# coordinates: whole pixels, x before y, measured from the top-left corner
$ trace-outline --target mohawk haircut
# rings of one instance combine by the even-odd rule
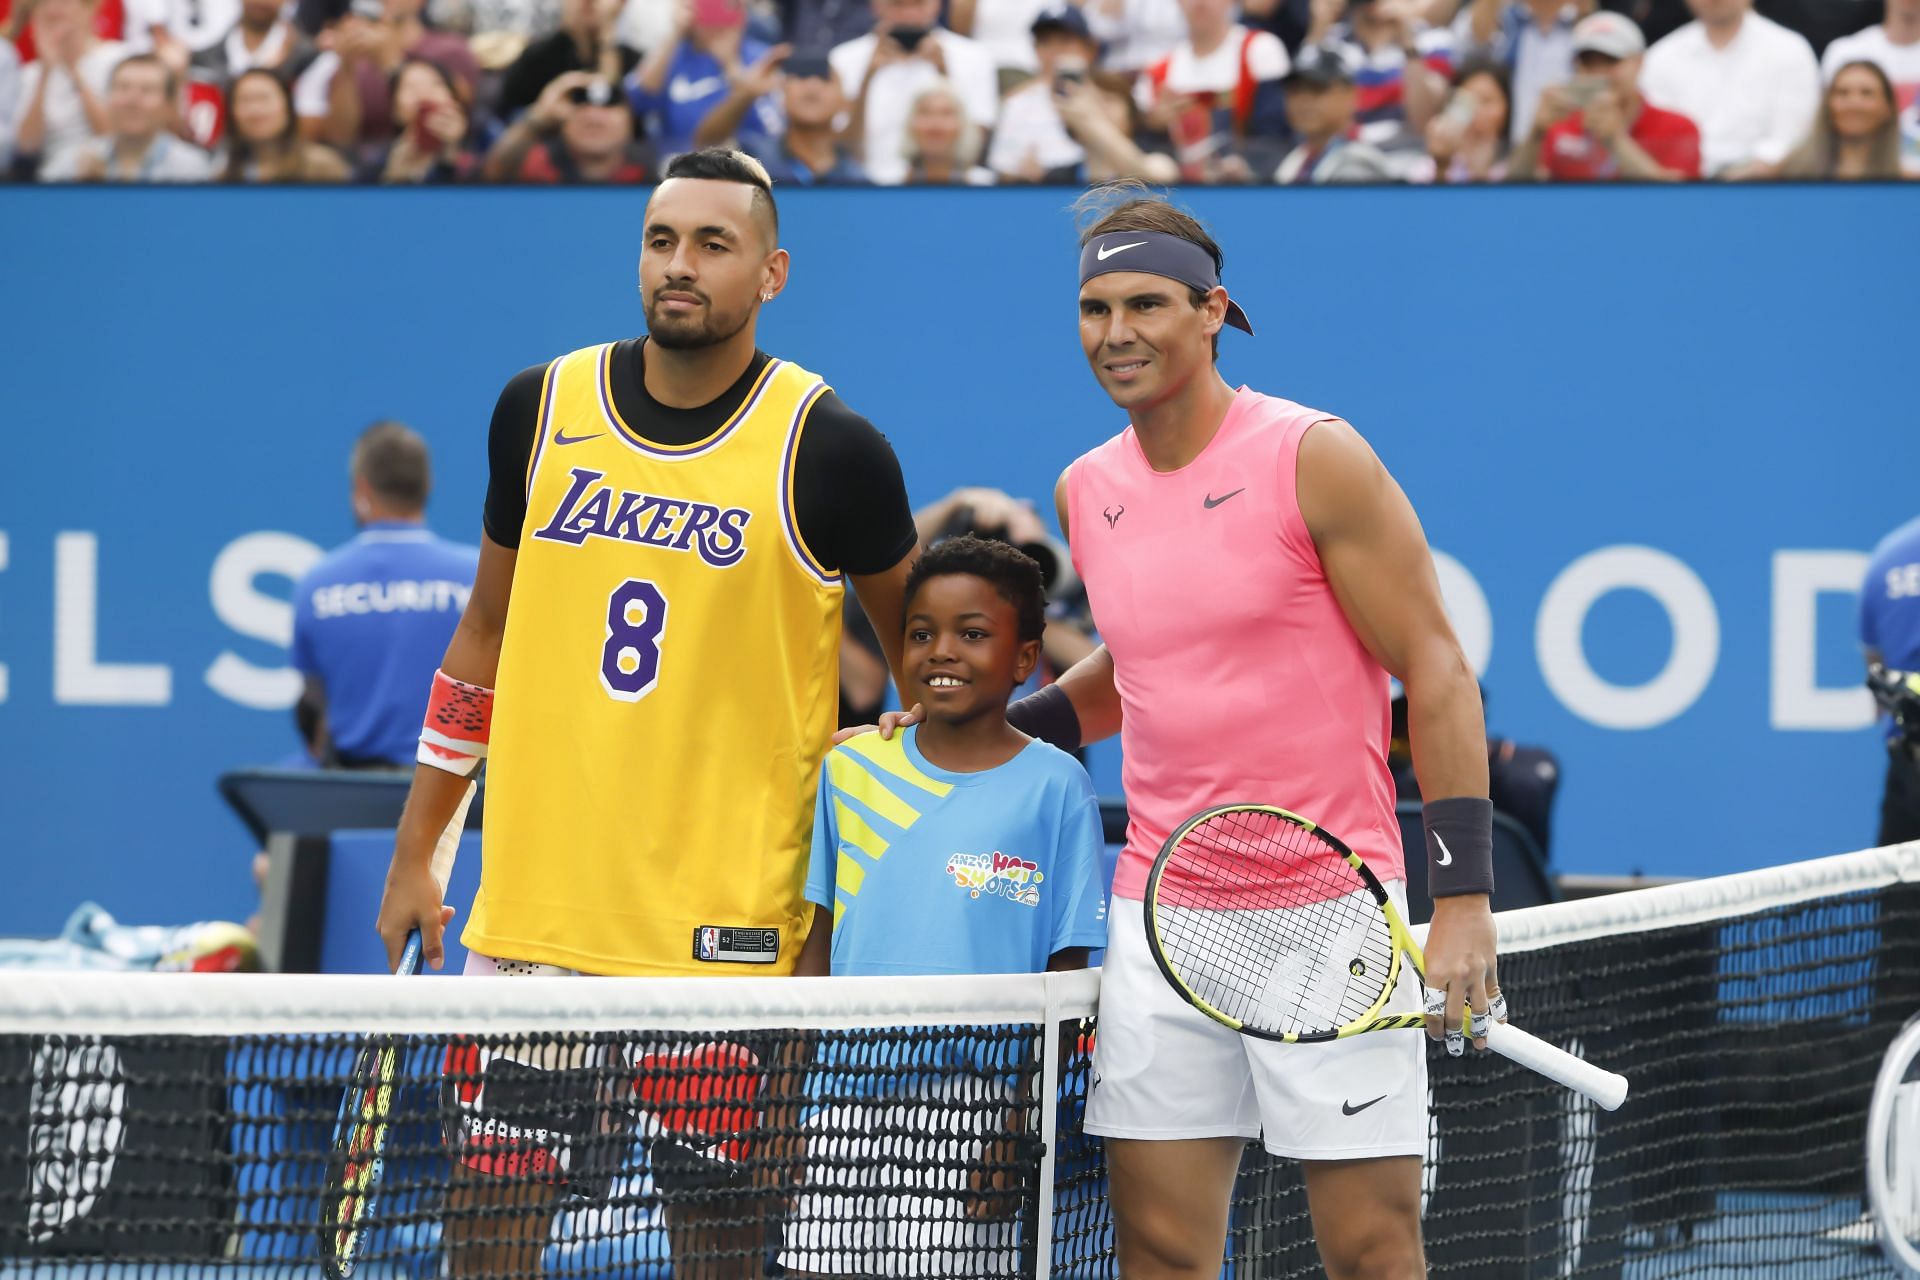
[[[933,577],[960,575],[972,576],[986,581],[1016,612],[1019,639],[1024,642],[1042,639],[1046,594],[1041,568],[1033,558],[1004,541],[963,534],[941,540],[920,556],[908,573],[902,597],[909,605],[922,586]]]

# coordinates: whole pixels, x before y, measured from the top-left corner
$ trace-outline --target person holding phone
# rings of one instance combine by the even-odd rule
[[[625,97],[616,82],[578,69],[558,76],[544,89],[535,104],[504,132],[487,157],[483,176],[489,181],[553,184],[627,184],[648,181],[656,170],[651,152],[634,138],[635,122]]]
[[[474,157],[463,147],[470,126],[461,86],[442,66],[427,59],[407,58],[395,74],[392,94],[394,139],[385,152],[363,166],[359,180],[384,183],[442,183],[468,180],[473,175]]]
[[[872,182],[894,186],[907,180],[910,165],[905,153],[911,106],[929,86],[943,77],[953,84],[971,124],[982,131],[994,129],[999,110],[998,73],[985,47],[940,25],[941,0],[871,0],[876,25],[871,33],[833,48],[828,58],[834,71],[855,99],[845,137],[861,149],[863,164]]]
[[[1575,75],[1569,82],[1543,90],[1527,140],[1517,149],[1509,175],[1516,180],[1593,181],[1631,180],[1668,182],[1699,179],[1702,171],[1700,131],[1690,118],[1646,103],[1638,87],[1646,44],[1638,26],[1623,15],[1604,10],[1584,18],[1573,30]]]
[[[1430,181],[1454,184],[1505,181],[1508,173],[1508,131],[1511,108],[1511,81],[1506,66],[1489,60],[1478,60],[1462,65],[1455,77],[1455,86],[1445,108],[1426,126],[1425,139],[1433,168]]]
[[[680,0],[674,36],[655,45],[627,80],[627,93],[634,113],[646,122],[647,133],[662,156],[677,155],[703,145],[698,134],[703,123],[728,98],[731,86],[746,76],[764,76],[791,52],[789,45],[772,46],[748,34],[745,0]],[[752,114],[759,129],[779,131],[778,106],[768,93],[753,98]]]
[[[1077,85],[1084,84],[1100,52],[1081,7],[1063,3],[1043,10],[1032,22],[1031,33],[1037,72],[1033,79],[1006,97],[986,162],[1004,181],[1040,181],[1059,170],[1076,168],[1085,160],[1086,152],[1068,131],[1058,108],[1059,99]]]

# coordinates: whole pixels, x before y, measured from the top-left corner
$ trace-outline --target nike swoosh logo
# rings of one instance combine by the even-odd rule
[[[563,447],[599,438],[605,434],[604,432],[587,435],[569,437],[565,433],[564,427],[556,429],[551,442],[556,446]]]
[[[710,76],[693,79],[676,79],[670,82],[668,88],[669,99],[678,106],[699,101],[725,89],[727,83],[723,77]]]
[[[1149,242],[1133,242],[1128,244],[1111,247],[1101,247],[1097,252],[1096,256],[1098,261],[1104,261],[1115,255],[1135,247],[1139,247]]]
[[[1434,861],[1436,866],[1450,866],[1453,860],[1450,851],[1445,844],[1443,838],[1437,830],[1433,832],[1436,843],[1440,846],[1441,856]]]
[[[1343,1115],[1351,1116],[1361,1112],[1383,1100],[1388,1095],[1382,1095],[1369,1101],[1356,1105],[1343,1101],[1342,1108]]]
[[[1208,494],[1203,500],[1203,504],[1206,509],[1213,509],[1244,491],[1244,487],[1232,491],[1216,499]]]

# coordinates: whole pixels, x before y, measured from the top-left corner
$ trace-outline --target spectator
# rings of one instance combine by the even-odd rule
[[[1093,33],[1106,50],[1101,63],[1107,69],[1133,77],[1172,53],[1187,37],[1188,25],[1180,0],[1085,0],[1085,10]]]
[[[981,128],[969,118],[959,92],[946,80],[937,80],[921,89],[910,106],[904,152],[909,167],[905,182],[918,185],[993,185],[995,178],[993,171],[978,164],[984,141]]]
[[[1866,59],[1841,65],[1831,80],[1810,133],[1784,161],[1777,176],[1794,179],[1843,180],[1899,180],[1902,176],[1902,140],[1895,89],[1881,64]]]
[[[791,50],[788,46],[771,47],[746,33],[747,14],[742,0],[682,0],[674,37],[651,48],[627,81],[632,110],[647,121],[647,131],[664,162],[677,154],[696,149],[695,135],[704,120],[727,99],[731,83],[744,79],[770,86],[770,72]],[[777,134],[781,126],[776,102],[766,93],[753,101],[755,131]]]
[[[1498,183],[1507,178],[1509,123],[1512,110],[1509,73],[1503,64],[1482,59],[1463,64],[1456,76],[1455,88],[1446,108],[1431,121],[1426,130],[1427,150],[1434,166],[1429,180],[1449,184]]]
[[[25,179],[33,177],[43,156],[52,159],[109,130],[105,101],[112,72],[129,51],[122,43],[100,39],[93,31],[95,0],[36,0],[29,23],[39,57],[25,67],[19,80],[17,118],[13,139],[14,176]]]
[[[1702,139],[1703,169],[1708,176],[1730,178],[1761,176],[1780,163],[1805,133],[1819,106],[1819,69],[1811,48],[1802,36],[1752,11],[1752,0],[1687,0],[1697,19],[1664,38],[1647,53],[1639,89],[1656,105],[1683,114],[1698,126]]]
[[[366,157],[357,176],[359,181],[398,184],[462,182],[473,175],[473,156],[464,148],[470,127],[461,84],[440,64],[425,59],[408,57],[394,76],[390,96],[393,134],[385,148]]]
[[[14,44],[4,37],[0,37],[0,180],[2,182],[11,165],[12,147],[21,73],[20,59]]]
[[[1282,139],[1287,133],[1287,118],[1280,86],[1290,67],[1286,49],[1272,32],[1254,30],[1234,21],[1231,0],[1180,0],[1188,25],[1187,36],[1167,55],[1149,67],[1135,85],[1136,98],[1150,129],[1170,137],[1183,175],[1190,180],[1234,180],[1244,176],[1245,162],[1230,164],[1250,138]]]
[[[744,149],[761,161],[773,182],[800,185],[866,185],[867,177],[854,155],[841,141],[834,124],[847,109],[846,97],[826,55],[793,55],[784,62],[780,92],[786,129],[778,135],[749,135],[742,139]],[[744,115],[743,105],[718,108],[714,114],[738,109]]]
[[[1898,672],[1920,671],[1920,517],[1889,533],[1873,551],[1861,590],[1859,613],[1860,637],[1868,664],[1880,663]],[[1881,846],[1920,838],[1920,742],[1910,741],[1890,717],[1882,720],[1889,751],[1878,840]]]
[[[178,85],[172,73],[155,54],[135,54],[124,59],[112,72],[107,97],[108,132],[106,138],[86,141],[51,158],[39,173],[42,181],[99,181],[141,183],[205,182],[212,178],[212,165],[207,155],[169,132]]]
[[[1354,70],[1361,138],[1384,147],[1409,137],[1418,139],[1444,103],[1452,73],[1452,36],[1447,30],[1428,27],[1420,15],[1420,0],[1313,0],[1306,45],[1336,45]]]
[[[1822,65],[1825,78],[1830,84],[1841,68],[1854,61],[1869,61],[1878,65],[1891,81],[1899,107],[1904,110],[1903,123],[1902,168],[1908,176],[1920,177],[1920,0],[1885,0],[1884,21],[1857,33],[1836,39],[1825,48]]]
[[[1821,63],[1824,79],[1830,83],[1844,66],[1855,61],[1870,61],[1880,66],[1894,86],[1901,107],[1911,105],[1920,93],[1920,0],[1886,0],[1883,21],[1853,34],[1839,37],[1826,46]]]
[[[947,25],[957,33],[975,40],[987,53],[997,70],[999,87],[1003,92],[1011,90],[1030,78],[1039,66],[1031,33],[1034,22],[1059,0],[948,0]]]
[[[393,138],[395,131],[395,92],[406,63],[411,60],[431,62],[457,85],[452,96],[461,103],[469,103],[479,77],[479,66],[463,38],[427,28],[420,17],[424,0],[353,0],[353,9],[333,25],[332,42],[337,61],[329,60],[329,114],[323,138],[338,148],[357,150],[364,165]]]
[[[568,72],[588,71],[617,84],[639,62],[639,55],[619,42],[616,35],[623,6],[620,0],[563,0],[559,29],[530,43],[504,74],[497,103],[500,116],[509,122],[536,102],[546,87]]]
[[[306,679],[298,714],[310,754],[321,765],[349,767],[411,766],[429,688],[470,593],[477,565],[478,549],[440,540],[425,527],[424,514],[431,484],[428,447],[416,432],[395,421],[373,423],[360,437],[350,458],[351,503],[360,534],[322,559],[295,587],[291,663]]]
[[[873,182],[892,185],[907,179],[907,126],[911,105],[923,89],[943,78],[954,86],[970,123],[983,133],[994,126],[999,104],[997,75],[989,54],[974,41],[939,26],[940,0],[872,0],[874,30],[831,50],[830,61],[840,81],[855,97],[848,134],[860,144],[864,168]]]
[[[496,67],[507,65],[535,39],[556,31],[563,23],[564,0],[427,0],[426,18],[436,30],[456,31],[465,36],[484,66],[489,53],[506,52]]]
[[[1078,166],[1086,159],[1083,147],[1070,136],[1057,108],[1058,98],[1074,83],[1084,84],[1100,52],[1080,7],[1064,2],[1039,14],[1031,28],[1032,65],[1038,68],[1036,77],[1009,95],[1002,104],[987,164],[1004,179],[1038,181],[1041,175]]]
[[[1280,184],[1313,184],[1383,182],[1399,181],[1401,177],[1388,157],[1378,147],[1361,138],[1357,120],[1357,95],[1353,70],[1338,49],[1306,45],[1286,79],[1285,112],[1300,143],[1283,159],[1274,177]]]
[[[1171,184],[1179,179],[1179,166],[1170,155],[1145,150],[1134,140],[1143,127],[1126,81],[1113,73],[1096,72],[1088,82],[1066,82],[1059,93],[1058,110],[1069,134],[1086,152],[1085,160],[1076,170],[1052,172],[1047,179],[1066,181],[1081,186],[1134,178],[1155,184]]]
[[[315,137],[323,130],[329,107],[329,91],[335,60],[319,63],[320,52],[310,39],[282,16],[282,0],[242,0],[238,19],[222,40],[193,55],[189,72],[224,95],[235,80],[250,69],[274,70],[292,89],[296,117]]]
[[[1531,134],[1533,112],[1543,90],[1565,82],[1572,74],[1572,31],[1579,19],[1594,9],[1593,0],[1475,0],[1454,20],[1455,49],[1461,58],[1488,58],[1506,64],[1510,73],[1512,110],[1511,139],[1516,144]]]
[[[822,53],[859,38],[873,30],[873,18],[870,0],[777,0],[780,28],[785,40],[797,50],[810,54]]]
[[[634,138],[634,116],[616,83],[575,70],[558,77],[526,113],[499,138],[486,162],[485,176],[488,180],[551,184],[630,184],[648,181],[653,171],[652,156]]]
[[[1610,11],[1591,14],[1574,29],[1576,78],[1567,85],[1544,90],[1529,139],[1516,152],[1511,175],[1517,179],[1679,181],[1701,177],[1702,146],[1700,132],[1688,117],[1647,104],[1640,92],[1645,44],[1638,27],[1624,16]]]
[[[222,181],[229,183],[327,183],[347,181],[351,172],[337,153],[323,145],[300,137],[293,93],[272,69],[252,68],[233,79],[226,89],[227,151]]]

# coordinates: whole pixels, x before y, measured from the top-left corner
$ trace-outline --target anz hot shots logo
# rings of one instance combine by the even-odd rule
[[[971,900],[987,896],[1001,897],[1022,906],[1037,907],[1040,902],[1040,885],[1044,877],[1036,863],[994,851],[988,854],[953,853],[946,864],[945,873],[952,877],[957,887],[967,890]]]

